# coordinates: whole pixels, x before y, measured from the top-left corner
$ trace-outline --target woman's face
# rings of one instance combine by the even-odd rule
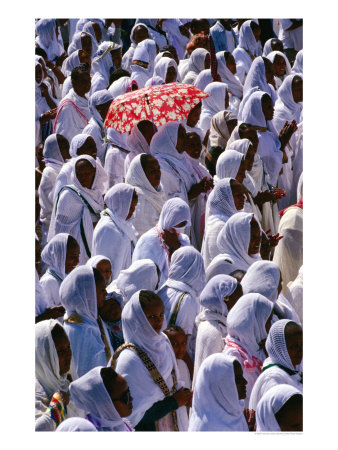
[[[171,83],[176,81],[177,75],[175,67],[172,66],[168,68],[165,80],[165,83]]]
[[[259,39],[261,34],[261,29],[258,24],[252,21],[250,25],[251,28],[253,32],[254,36],[256,40],[257,43]]]
[[[241,183],[237,182],[232,182],[231,187],[233,197],[235,206],[237,210],[242,210],[244,206],[245,198],[244,189]]]
[[[138,202],[138,197],[136,191],[137,190],[134,190],[130,207],[128,214],[126,218],[126,220],[130,219],[134,212],[137,204]]]
[[[59,363],[59,372],[61,376],[66,374],[70,369],[72,354],[70,343],[69,339],[68,339],[67,335],[63,329],[58,330],[57,336],[53,337],[53,341],[55,346],[58,357]]]
[[[82,186],[89,189],[91,188],[95,175],[96,171],[95,167],[92,166],[88,161],[84,160],[80,160],[76,163],[75,168],[75,170],[76,176]]]
[[[184,127],[181,125],[179,125],[177,137],[177,141],[176,148],[179,153],[183,153],[184,149],[184,145],[186,136],[186,132]]]
[[[98,111],[103,121],[104,121],[108,112],[110,105],[111,104],[113,100],[110,100],[100,105],[97,105],[96,108]]]
[[[70,159],[69,148],[70,148],[68,140],[62,135],[58,134],[57,135],[57,141],[58,145],[61,155],[64,160]]]
[[[115,70],[116,69],[121,67],[122,59],[122,53],[121,48],[113,50],[109,53],[111,53],[112,60],[114,65]]]
[[[175,355],[176,359],[183,359],[183,358],[186,353],[187,340],[187,336],[184,332],[178,331],[171,331],[168,333],[168,337],[173,348]]]
[[[103,306],[100,309],[100,316],[103,320],[108,322],[121,320],[121,316],[122,310],[120,305],[118,301],[112,298],[107,298],[109,299],[105,299]]]
[[[232,54],[229,54],[227,59],[226,61],[226,65],[227,67],[233,75],[235,75],[237,71],[236,67],[236,63],[234,58]]]
[[[210,54],[208,53],[207,52],[205,59],[204,65],[204,69],[209,69],[211,64]]]
[[[86,93],[90,92],[91,86],[91,79],[89,71],[88,71],[78,74],[77,80],[72,80],[73,89],[79,96],[84,97]]]
[[[261,234],[261,230],[259,224],[255,221],[252,220],[250,226],[251,230],[250,235],[250,241],[248,251],[248,255],[252,256],[253,255],[258,254],[260,251],[260,247],[262,239]]]
[[[243,376],[243,370],[241,364],[237,361],[233,361],[235,381],[239,400],[242,400],[246,398],[246,389],[247,381]]]
[[[67,245],[67,247],[65,263],[65,273],[68,274],[78,265],[79,261],[80,249],[79,245],[74,243],[69,249]]]
[[[256,150],[252,144],[250,144],[245,157],[245,170],[250,171],[251,171],[254,163],[254,160],[257,149]]]
[[[37,84],[41,83],[42,79],[42,69],[40,65],[36,65],[35,68],[35,80]]]
[[[225,95],[225,108],[226,110],[229,106],[229,94],[227,89],[226,88]]]
[[[282,56],[278,55],[276,55],[274,59],[273,65],[273,69],[276,76],[281,76],[285,75],[286,71],[286,64],[285,60]]]
[[[242,183],[244,179],[246,176],[245,172],[246,168],[246,165],[245,160],[243,157],[239,167],[237,174],[235,178],[238,182]]]
[[[94,31],[97,42],[100,42],[102,38],[102,32],[100,27],[98,23],[96,22],[92,22],[92,27]]]
[[[190,127],[195,127],[195,126],[199,120],[201,113],[202,104],[200,103],[194,107],[190,112],[188,115],[187,120],[187,125]]]
[[[108,284],[111,278],[112,274],[111,265],[109,261],[107,260],[101,260],[96,266],[96,267],[102,274],[104,276],[106,285]]]
[[[136,43],[137,44],[143,41],[144,40],[149,38],[149,34],[147,28],[146,28],[143,26],[137,26],[134,31],[133,36]]]
[[[103,275],[96,281],[96,291],[97,301],[97,305],[99,312],[104,305],[105,301],[105,298],[107,294],[105,286],[106,286],[105,279]]]
[[[243,134],[243,138],[249,139],[251,141],[253,148],[253,149],[256,153],[258,147],[259,141],[258,135],[256,130],[251,127],[247,129],[246,129],[244,133]]]
[[[88,155],[94,157],[92,158],[96,159],[97,153],[97,149],[95,141],[91,136],[89,136],[81,147],[78,148],[76,153],[77,153],[78,156],[84,155]]]
[[[91,55],[92,53],[92,42],[91,38],[88,34],[82,33],[81,36],[81,46],[83,50],[85,50],[88,55]]]
[[[157,188],[160,184],[161,178],[161,173],[160,166],[157,159],[153,157],[151,159],[149,158],[146,165],[144,172],[149,182],[153,188]]]
[[[275,72],[273,66],[273,65],[270,60],[266,59],[264,60],[265,64],[265,74],[267,83],[273,84],[274,82],[274,76]]]
[[[264,96],[263,96],[261,101],[262,103],[262,111],[264,115],[266,121],[269,121],[273,119],[274,113],[274,109],[273,105],[272,100],[268,95]]]
[[[278,39],[272,39],[271,43],[271,47],[272,51],[279,51],[284,53],[284,49],[282,41],[281,41]]]
[[[110,390],[108,392],[113,403],[115,408],[120,416],[121,417],[127,417],[131,414],[133,407],[132,401],[133,399],[130,393],[129,388],[127,382],[124,377],[118,374],[116,378],[112,381]]]
[[[160,334],[163,325],[164,317],[164,309],[163,302],[159,299],[155,299],[151,302],[152,303],[143,309],[143,310],[146,317],[151,326],[155,331],[158,334]]]
[[[293,98],[296,103],[304,101],[303,100],[303,80],[301,77],[297,76],[296,75],[293,79],[292,84],[292,92]]]
[[[199,136],[191,136],[186,139],[185,150],[187,154],[191,157],[195,159],[199,159],[202,150],[202,146],[201,141]]]
[[[224,298],[224,300],[227,306],[228,311],[230,311],[234,305],[235,305],[238,300],[243,294],[243,290],[241,284],[238,282],[237,286],[234,292],[228,297],[227,298],[227,302]]]
[[[303,358],[303,335],[302,328],[298,324],[294,323],[288,323],[286,326],[284,331],[285,335],[285,340],[289,356],[294,367],[300,364]]]
[[[285,431],[296,432],[303,431],[303,405],[302,398],[297,394],[298,399],[294,402],[294,396],[291,397],[275,415],[280,427],[281,431]]]

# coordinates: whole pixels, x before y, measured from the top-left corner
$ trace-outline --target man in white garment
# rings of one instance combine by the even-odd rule
[[[88,123],[91,117],[88,103],[88,99],[86,95],[90,90],[91,86],[91,80],[88,64],[80,64],[78,67],[74,68],[71,74],[71,79],[73,87],[63,99],[59,105],[54,127],[54,133],[61,134],[70,142],[74,136],[81,133]]]

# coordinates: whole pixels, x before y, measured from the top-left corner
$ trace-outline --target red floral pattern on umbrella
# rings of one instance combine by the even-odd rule
[[[178,121],[186,118],[191,110],[203,99],[211,95],[191,85],[180,83],[171,83],[162,85],[151,86],[124,94],[119,97],[111,103],[107,116],[104,123],[104,128],[113,128],[122,133],[131,131],[134,125],[142,120],[152,120],[157,125],[162,125],[170,121]]]

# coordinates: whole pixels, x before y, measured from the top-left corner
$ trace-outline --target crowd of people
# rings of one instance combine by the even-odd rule
[[[35,431],[303,431],[303,20],[292,19],[37,19],[35,23],[35,194],[36,216],[35,343]],[[184,119],[155,123],[154,117],[133,122],[130,131],[121,132],[107,125],[107,119],[114,111],[115,100],[132,91],[177,83],[193,86],[208,96],[192,104]]]

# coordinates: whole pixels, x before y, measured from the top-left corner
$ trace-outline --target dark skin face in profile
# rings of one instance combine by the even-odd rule
[[[292,92],[293,98],[296,103],[304,101],[303,100],[303,79],[298,76],[296,76],[293,78],[292,85]]]
[[[152,187],[156,188],[159,186],[161,179],[161,173],[160,166],[157,159],[153,157],[151,158],[149,158],[149,159],[146,166],[144,170],[144,172],[149,182],[152,186]]]
[[[228,311],[230,311],[234,305],[235,305],[239,298],[243,295],[243,291],[242,287],[240,283],[238,283],[236,288],[234,292],[229,296],[224,299],[225,302],[227,306]]]
[[[92,42],[91,38],[88,34],[84,33],[82,33],[81,36],[81,45],[83,50],[89,55],[91,55],[92,51]]]
[[[289,398],[275,415],[277,421],[280,427],[281,431],[298,432],[303,430],[303,402],[302,395],[295,395]]]
[[[78,156],[86,154],[87,155],[91,156],[95,159],[97,155],[97,149],[96,144],[94,140],[90,135],[86,140],[82,146],[77,149],[77,154]]]
[[[60,375],[65,375],[70,369],[71,360],[72,356],[72,350],[71,352],[70,342],[64,330],[60,327],[58,327],[56,332],[53,332],[52,336],[58,357],[59,363],[59,371]]]
[[[94,30],[95,35],[97,42],[100,42],[102,38],[102,32],[100,27],[98,23],[94,22],[92,22],[92,26]]]
[[[259,225],[256,221],[252,220],[250,226],[251,229],[250,240],[248,251],[248,255],[254,255],[260,252],[260,247],[262,240],[261,234],[261,230]]]
[[[262,106],[262,110],[266,121],[269,121],[273,119],[274,113],[274,109],[272,100],[268,95],[264,95],[262,98],[261,102]]]
[[[61,154],[64,160],[69,159],[70,159],[69,148],[70,148],[68,140],[63,136],[59,134],[57,134],[57,141],[59,148]]]
[[[166,76],[165,83],[171,83],[176,81],[176,80],[177,75],[175,67],[172,67],[172,66],[168,68]]]
[[[239,400],[242,400],[246,398],[246,389],[247,381],[243,376],[243,370],[241,365],[236,359],[233,363],[234,369],[235,381]]]
[[[126,220],[130,219],[134,212],[138,202],[138,197],[136,191],[134,190],[130,207],[129,212],[126,218]]]
[[[201,115],[202,103],[199,103],[197,106],[192,109],[188,115],[187,120],[187,125],[190,127],[195,127]]]
[[[235,75],[237,71],[236,64],[235,60],[232,54],[229,54],[226,60],[226,65],[227,67],[233,75]]]
[[[96,108],[101,116],[102,120],[104,121],[108,112],[110,105],[113,100],[110,100],[100,105],[97,105]]]

